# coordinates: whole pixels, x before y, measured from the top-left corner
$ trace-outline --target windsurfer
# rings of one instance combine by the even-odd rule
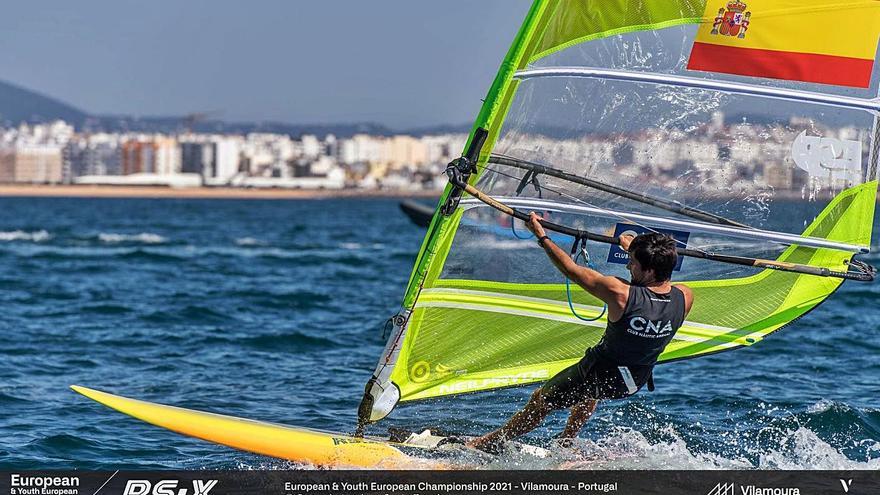
[[[682,324],[693,303],[693,294],[687,286],[671,284],[671,274],[677,262],[676,241],[668,236],[656,233],[620,237],[620,245],[629,255],[628,269],[631,275],[629,282],[576,264],[563,249],[556,245],[546,234],[536,214],[532,212],[527,225],[558,270],[585,290],[607,304],[608,322],[604,335],[598,344],[586,350],[585,356],[577,363],[563,370],[534,392],[524,409],[518,412],[500,429],[470,441],[468,445],[487,451],[497,451],[506,441],[533,430],[554,410],[570,408],[570,415],[560,438],[571,438],[576,436],[595,410],[599,400],[624,398],[632,395],[651,380],[653,367],[659,356]]]

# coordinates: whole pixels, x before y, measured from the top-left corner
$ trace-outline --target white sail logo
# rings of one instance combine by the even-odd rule
[[[795,139],[792,146],[792,157],[798,167],[806,171],[811,177],[843,180],[857,182],[861,180],[861,166],[862,144],[859,140],[848,140],[806,135],[806,131],[802,131]]]

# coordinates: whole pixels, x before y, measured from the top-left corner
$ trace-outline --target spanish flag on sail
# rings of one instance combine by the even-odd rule
[[[880,1],[874,0],[707,0],[705,14],[694,42],[687,69],[864,88],[869,87],[880,31]]]

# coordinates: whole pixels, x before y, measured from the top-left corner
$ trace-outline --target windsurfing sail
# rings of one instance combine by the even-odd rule
[[[559,244],[585,238],[589,259],[603,273],[626,277],[626,255],[613,242],[623,232],[661,231],[676,237],[683,255],[673,279],[694,291],[695,307],[659,360],[664,363],[749,346],[807,313],[831,295],[845,279],[873,280],[873,270],[853,257],[869,251],[877,187],[878,99],[876,52],[880,25],[880,2],[872,0],[537,0],[531,7],[487,95],[462,158],[450,166],[451,177],[418,255],[393,331],[366,390],[359,413],[363,422],[383,419],[397,403],[541,382],[578,360],[602,335],[606,322],[600,316],[603,302],[576,288],[569,302],[564,281],[520,221],[530,210],[542,213]]]

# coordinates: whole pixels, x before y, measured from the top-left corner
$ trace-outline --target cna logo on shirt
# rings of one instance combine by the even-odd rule
[[[673,333],[673,327],[670,321],[665,321],[661,320],[653,321],[640,316],[629,319],[627,331],[630,333],[640,337],[651,338],[661,338],[666,337]]]

